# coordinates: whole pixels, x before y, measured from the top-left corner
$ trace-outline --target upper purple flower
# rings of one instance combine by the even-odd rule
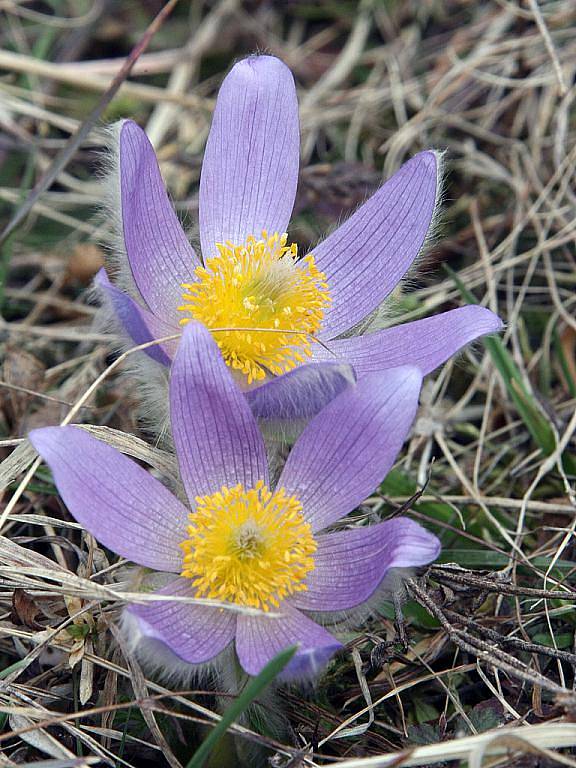
[[[200,184],[199,217],[202,263],[182,230],[166,193],[152,146],[141,129],[129,120],[121,125],[118,146],[118,178],[123,240],[132,278],[126,286],[132,297],[111,284],[103,270],[97,278],[128,334],[137,344],[175,334],[190,320],[200,321],[210,328],[227,364],[235,370],[256,416],[309,417],[354,377],[407,364],[417,366],[423,375],[431,371],[471,340],[502,327],[499,318],[484,307],[468,306],[404,325],[364,335],[350,335],[350,331],[380,306],[409,268],[423,246],[437,205],[438,165],[436,153],[427,150],[412,158],[339,228],[300,260],[295,245],[289,243],[286,232],[294,203],[299,167],[299,134],[297,98],[292,74],[280,60],[270,56],[253,56],[237,63],[222,83],[204,156]],[[150,347],[147,354],[165,364],[171,363],[177,344]]]
[[[193,322],[184,331],[171,371],[170,388],[171,422],[182,482],[188,499],[188,507],[135,462],[76,427],[49,427],[33,431],[29,438],[50,467],[61,496],[76,519],[108,548],[144,567],[175,575],[158,593],[165,597],[212,598],[239,606],[260,608],[264,613],[241,612],[194,602],[164,600],[131,605],[126,610],[133,636],[158,650],[167,648],[183,661],[195,664],[209,661],[233,643],[243,669],[254,675],[285,646],[299,645],[288,674],[298,677],[314,674],[341,644],[324,626],[376,595],[390,569],[427,564],[437,557],[440,546],[436,537],[405,517],[369,526],[325,532],[332,525],[362,502],[388,472],[414,418],[421,382],[420,371],[410,366],[369,374],[345,390],[309,423],[292,450],[276,485],[271,487],[264,443],[251,409],[233,380],[207,329]]]

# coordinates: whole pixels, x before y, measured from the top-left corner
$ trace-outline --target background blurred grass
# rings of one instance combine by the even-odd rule
[[[0,704],[7,765],[51,756],[62,767],[77,755],[96,756],[100,764],[145,766],[186,763],[202,734],[195,722],[210,722],[218,703],[213,692],[169,692],[137,672],[107,628],[119,605],[104,588],[126,589],[123,573],[70,519],[55,495],[47,469],[22,477],[34,458],[21,438],[31,427],[59,422],[107,365],[108,340],[89,326],[95,311],[83,297],[111,239],[107,221],[98,215],[98,170],[107,123],[128,115],[145,127],[158,151],[164,176],[184,221],[194,225],[201,158],[218,86],[233,60],[258,50],[280,55],[293,70],[300,92],[303,161],[292,236],[306,248],[352,210],[408,157],[427,146],[447,150],[443,216],[433,241],[390,307],[390,320],[402,322],[472,301],[483,302],[506,319],[503,337],[471,348],[426,381],[419,420],[395,470],[354,516],[354,523],[389,515],[429,481],[409,513],[443,537],[441,563],[416,585],[403,611],[410,647],[398,645],[393,606],[384,605],[368,626],[347,633],[348,650],[334,662],[313,692],[286,691],[245,723],[253,733],[224,743],[212,759],[214,765],[256,764],[275,754],[276,765],[324,764],[309,751],[342,758],[384,755],[408,745],[438,745],[428,764],[448,759],[455,739],[509,724],[533,724],[536,749],[567,743],[536,726],[569,722],[573,711],[574,575],[573,413],[576,400],[575,137],[576,5],[571,1],[394,1],[179,2],[87,138],[18,228],[2,244],[0,254],[1,349],[0,420],[4,501],[13,496],[0,547],[0,656],[3,667]],[[155,0],[22,2],[2,0],[0,7],[0,220],[7,224],[104,94],[123,61],[163,5]],[[165,471],[171,459],[140,445],[136,395],[114,371],[74,419],[114,429],[99,435]],[[555,765],[552,756],[538,751],[529,756],[500,758],[503,765]],[[285,708],[290,727],[271,727],[267,706]],[[368,702],[369,726],[331,737],[341,722],[366,723]]]

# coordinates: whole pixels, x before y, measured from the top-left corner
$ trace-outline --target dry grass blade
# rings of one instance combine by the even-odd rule
[[[145,33],[127,58],[125,63],[101,98],[96,106],[84,121],[48,170],[41,178],[29,195],[24,204],[18,208],[14,216],[0,235],[0,247],[11,234],[28,215],[41,195],[54,183],[77,151],[116,94],[123,83],[128,77],[135,63],[141,54],[145,51],[151,40],[175,6],[178,0],[169,0],[150,24]]]
[[[440,765],[451,760],[467,760],[470,766],[480,767],[478,760],[489,756],[493,758],[500,756],[502,761],[491,762],[492,765],[509,765],[511,752],[540,755],[549,758],[561,765],[574,766],[576,761],[564,758],[550,750],[576,746],[576,726],[569,724],[543,724],[534,726],[500,730],[496,733],[487,733],[444,742],[440,744],[414,748],[403,752],[370,758],[345,760],[337,764],[342,768],[411,768],[415,766]]]

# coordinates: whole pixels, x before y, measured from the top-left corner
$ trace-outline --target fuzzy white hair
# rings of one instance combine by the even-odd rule
[[[99,177],[101,192],[100,219],[106,223],[105,234],[100,240],[106,254],[106,269],[116,287],[128,294],[133,300],[141,304],[145,303],[136,285],[126,250],[123,229],[120,178],[120,132],[125,121],[121,120],[107,127],[106,132],[108,141],[101,155]],[[138,414],[145,429],[156,435],[159,444],[170,443],[169,416],[169,406],[167,392],[169,371],[142,351],[127,358],[119,374],[132,387],[135,381],[139,391],[141,405]],[[102,290],[94,285],[89,294],[89,300],[101,306],[93,322],[96,332],[111,333],[118,339],[112,347],[116,353],[124,352],[134,347],[134,343],[119,322],[110,301]]]
[[[116,286],[138,300],[142,300],[131,271],[125,245],[123,228],[121,189],[120,154],[120,133],[126,120],[121,120],[106,127],[105,134],[108,140],[100,156],[100,165],[98,175],[101,190],[100,203],[100,217],[105,226],[105,235],[102,239],[102,245],[106,252],[106,266]]]

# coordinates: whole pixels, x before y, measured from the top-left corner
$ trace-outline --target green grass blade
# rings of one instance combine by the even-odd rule
[[[505,553],[496,551],[465,548],[451,548],[442,551],[436,562],[440,564],[447,563],[456,563],[465,568],[482,570],[503,568],[510,564],[510,557]],[[555,561],[554,567],[559,575],[572,572],[574,568],[574,561],[564,559]],[[543,570],[547,570],[552,562],[552,558],[547,556],[537,556],[530,559],[531,566]],[[518,563],[518,567],[521,573],[525,572],[527,567],[522,563]]]
[[[269,662],[258,675],[250,680],[243,691],[234,702],[226,711],[219,722],[212,730],[188,763],[186,768],[201,768],[218,742],[224,735],[228,729],[237,719],[272,682],[287,665],[297,651],[297,647],[293,646],[282,651]]]

